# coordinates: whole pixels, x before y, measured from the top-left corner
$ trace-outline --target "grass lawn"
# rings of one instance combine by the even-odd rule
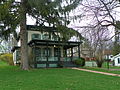
[[[120,90],[120,82],[119,77],[116,77],[104,75],[87,72],[83,71],[68,69],[34,69],[29,71],[25,71],[21,70],[17,67],[13,66],[9,66],[5,63],[0,61],[0,90]]]

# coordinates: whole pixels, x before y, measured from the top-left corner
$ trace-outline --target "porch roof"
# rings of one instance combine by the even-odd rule
[[[62,41],[58,41],[44,40],[32,40],[27,44],[32,47],[33,46],[48,46],[46,45],[51,46],[55,46],[53,45],[58,46],[62,46],[67,49],[70,48],[75,47],[81,44],[83,42],[79,42],[67,41],[68,42]]]
[[[15,46],[13,47],[12,47],[11,51],[14,52],[15,50],[20,48],[20,46]]]

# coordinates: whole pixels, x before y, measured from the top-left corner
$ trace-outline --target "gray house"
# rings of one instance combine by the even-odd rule
[[[40,27],[31,25],[27,25],[27,26],[28,48],[29,62],[31,67],[35,68],[39,68],[58,67],[62,66],[67,67],[72,67],[76,66],[73,62],[75,59],[80,58],[80,46],[81,42],[79,41],[63,41],[62,36],[55,28],[51,27]],[[20,40],[17,40],[13,39],[13,46],[12,50],[13,52],[13,56],[14,64],[20,63]],[[73,54],[73,48],[76,47],[78,48],[78,56],[74,57]],[[71,50],[71,55],[67,55],[68,53],[68,49]]]

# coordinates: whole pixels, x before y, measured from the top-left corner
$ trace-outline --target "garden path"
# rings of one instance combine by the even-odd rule
[[[104,72],[96,71],[86,69],[76,68],[72,68],[72,69],[84,71],[96,73],[107,75],[116,76],[120,77],[120,74],[116,74]]]

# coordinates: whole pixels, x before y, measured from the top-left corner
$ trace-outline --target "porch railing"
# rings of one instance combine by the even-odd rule
[[[63,57],[59,59],[62,61],[73,61],[77,59],[79,57]],[[36,61],[47,61],[47,57],[36,57]],[[48,57],[48,61],[58,61],[58,57]]]
[[[77,59],[79,57],[63,57],[63,61],[73,61]]]
[[[47,57],[36,57],[36,61],[47,61]],[[48,57],[48,61],[58,61],[58,57]]]

